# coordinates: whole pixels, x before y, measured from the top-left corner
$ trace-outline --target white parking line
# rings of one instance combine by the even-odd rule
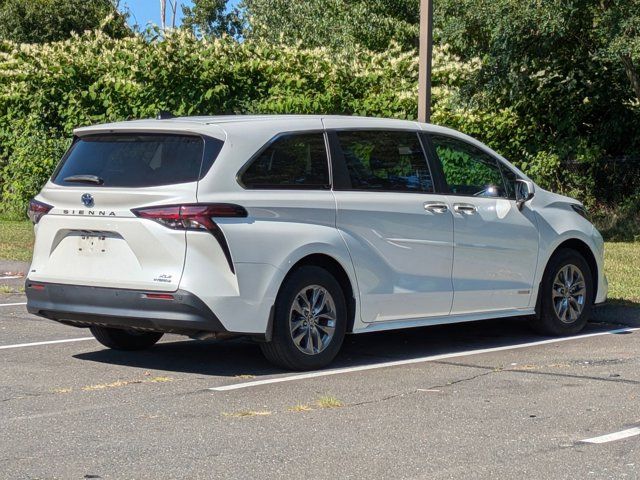
[[[45,345],[65,343],[83,341],[90,340],[94,340],[94,337],[80,337],[82,338],[67,339],[48,341],[18,344],[0,346],[0,350],[6,349],[10,349],[28,347]]]
[[[640,435],[640,427],[635,427],[629,429],[605,435],[588,439],[582,440],[581,439],[581,443],[586,443],[599,444],[606,443],[619,440],[624,439],[635,436]]]
[[[0,307],[16,306],[20,306],[27,305],[27,303],[25,302],[21,302],[19,303],[12,303],[0,304]]]
[[[18,275],[16,276],[0,276],[0,281],[3,280],[19,279],[24,278],[24,276]]]
[[[639,330],[640,328],[623,328],[570,337],[556,338],[505,346],[442,354],[402,360],[385,362],[360,366],[334,369],[313,372],[233,384],[217,387],[208,388],[209,390],[216,391],[227,391],[253,387],[269,384],[287,382],[336,375],[355,372],[422,363],[453,358],[503,351],[518,349],[548,344],[558,343],[606,335],[624,333],[630,333]]]

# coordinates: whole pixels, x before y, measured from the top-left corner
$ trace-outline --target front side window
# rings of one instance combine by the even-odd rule
[[[505,184],[506,190],[506,196],[507,198],[515,200],[516,196],[516,184],[519,177],[515,172],[502,163],[500,165]]]
[[[431,174],[417,133],[401,131],[344,131],[337,134],[349,175],[352,190],[403,192],[433,192],[434,188]]]
[[[240,176],[240,182],[244,187],[254,189],[265,188],[278,189],[301,188],[326,188],[330,187],[328,164],[324,135],[320,133],[312,133],[310,134],[292,134],[279,137],[258,155],[248,167]]]
[[[458,195],[485,197],[509,197],[509,193],[506,188],[501,169],[497,160],[489,154],[474,146],[465,142],[451,137],[438,135],[431,135],[431,140],[441,163],[446,183],[451,193]]]

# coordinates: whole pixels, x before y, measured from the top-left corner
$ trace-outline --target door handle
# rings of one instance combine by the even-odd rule
[[[453,207],[455,212],[458,213],[468,215],[472,215],[476,213],[477,213],[478,208],[474,205],[465,203],[456,203]]]
[[[448,211],[448,205],[445,203],[435,201],[433,202],[425,202],[424,205],[424,209],[429,212],[436,213],[444,213]]]

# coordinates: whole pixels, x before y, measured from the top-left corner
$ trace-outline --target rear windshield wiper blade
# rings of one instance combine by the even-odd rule
[[[103,179],[95,175],[75,175],[64,178],[63,181],[67,182],[84,183],[91,183],[101,185],[105,182]]]

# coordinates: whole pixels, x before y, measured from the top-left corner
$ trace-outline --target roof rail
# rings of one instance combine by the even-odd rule
[[[175,118],[175,115],[169,111],[167,111],[163,110],[158,112],[156,119],[159,120],[163,120]]]

